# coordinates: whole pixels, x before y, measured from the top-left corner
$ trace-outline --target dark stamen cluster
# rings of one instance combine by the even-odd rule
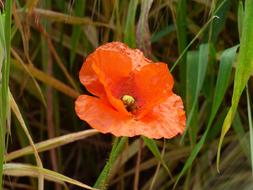
[[[129,95],[123,95],[121,99],[124,105],[128,112],[132,112],[137,109],[136,102],[134,98],[135,97],[133,97]]]

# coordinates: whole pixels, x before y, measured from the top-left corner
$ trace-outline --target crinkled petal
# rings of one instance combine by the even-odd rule
[[[138,49],[132,49],[128,47],[128,46],[123,43],[119,42],[109,42],[111,43],[107,43],[99,47],[97,50],[102,50],[107,51],[114,52],[118,54],[122,54],[123,56],[128,58],[131,59],[132,66],[134,66],[131,68],[136,69],[141,68],[141,67],[146,65],[152,63],[152,61],[146,58],[145,57],[142,52]]]
[[[153,64],[150,64],[145,66],[141,68],[141,70],[134,73],[134,80],[133,82],[139,108],[137,114],[139,119],[140,118],[142,117],[151,110],[155,106],[166,100],[168,96],[172,94],[172,90],[174,83],[174,82],[173,78],[168,69],[167,65],[164,63],[157,63]]]
[[[178,134],[182,134],[184,131],[186,123],[186,118],[184,110],[183,103],[181,98],[175,94],[173,94],[170,96],[162,103],[153,108],[153,110],[143,117],[141,120],[143,124],[148,124],[149,127],[144,128],[140,129],[139,133],[141,133],[145,136],[152,138],[160,138],[162,137],[167,138],[171,138],[177,135]]]
[[[79,96],[75,103],[75,109],[77,114],[79,118],[87,122],[91,127],[95,128],[103,133],[111,133],[117,136],[126,136],[130,137],[138,135],[143,135],[150,138],[171,138],[179,134],[183,133],[185,126],[185,114],[183,110],[183,106],[182,101],[180,97],[174,94],[172,94],[166,101],[159,105],[154,108],[153,110],[140,120],[136,120],[135,118],[129,116],[123,115],[101,100],[97,98],[84,95]]]
[[[84,62],[79,73],[79,78],[81,82],[86,88],[88,91],[94,95],[104,99],[106,96],[105,90],[103,85],[102,84],[99,80],[97,76],[92,67],[93,62],[94,62],[92,57],[93,57],[92,55],[88,57]]]

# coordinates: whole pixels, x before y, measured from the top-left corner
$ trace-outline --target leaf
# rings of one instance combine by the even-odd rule
[[[233,92],[232,99],[232,104],[224,121],[222,129],[218,147],[217,154],[217,170],[219,171],[220,156],[222,143],[224,138],[226,134],[230,128],[237,108],[240,98],[241,95],[253,70],[253,45],[252,47],[253,41],[253,24],[252,20],[253,16],[253,5],[251,0],[246,0],[245,3],[245,10],[243,22],[243,26],[241,40],[240,47],[236,69],[235,75]]]

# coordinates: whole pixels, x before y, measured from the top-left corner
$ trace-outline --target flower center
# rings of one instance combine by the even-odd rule
[[[135,98],[129,95],[123,95],[121,99],[124,105],[127,110],[127,111],[131,112],[137,109],[136,100],[134,99]]]

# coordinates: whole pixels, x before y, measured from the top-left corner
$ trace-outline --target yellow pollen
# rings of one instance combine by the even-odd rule
[[[137,108],[135,103],[136,103],[135,99],[133,99],[135,98],[129,95],[123,95],[121,99],[123,103],[127,110],[131,112],[132,111],[133,111]]]
[[[132,96],[128,95],[124,95],[122,98],[122,100],[124,104],[124,105],[129,106],[133,105],[135,102],[135,100]]]

